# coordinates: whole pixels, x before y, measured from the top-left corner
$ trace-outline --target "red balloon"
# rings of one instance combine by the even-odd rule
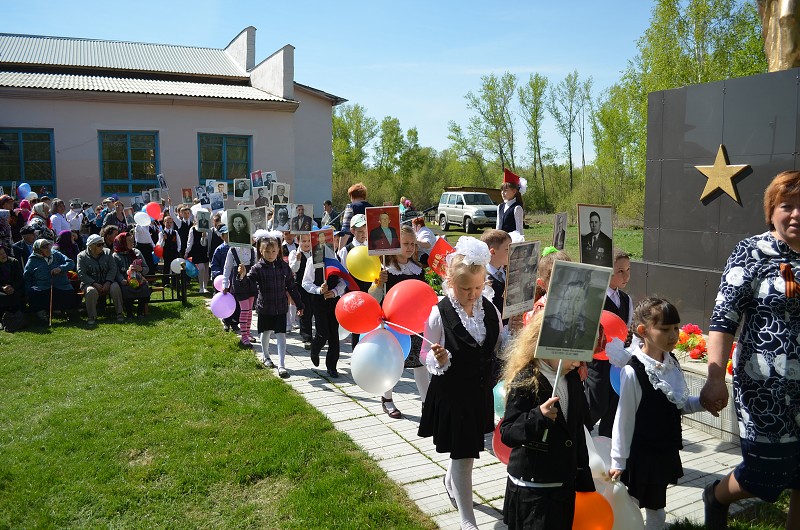
[[[342,327],[351,332],[360,334],[367,333],[380,325],[383,319],[383,313],[380,306],[376,300],[366,292],[360,291],[349,292],[342,296],[336,305],[335,312],[337,320]]]
[[[600,321],[605,338],[605,342],[608,343],[614,338],[618,338],[624,342],[627,338],[628,332],[627,326],[621,318],[615,314],[607,310],[603,310]],[[594,354],[594,359],[608,360],[607,354],[606,354],[604,349]]]
[[[508,465],[511,449],[501,441],[500,426],[502,423],[502,419],[497,425],[494,430],[492,442],[492,448],[495,455],[503,464]]]
[[[145,212],[153,219],[159,220],[162,213],[161,208],[159,204],[155,202],[149,202],[145,207]]]
[[[154,248],[154,253],[157,257],[162,258],[163,258],[164,250],[162,246],[157,244]]]
[[[572,530],[611,530],[614,522],[614,516],[612,508],[608,501],[599,492],[576,492],[576,497]]]
[[[438,297],[430,285],[420,280],[404,280],[390,289],[384,298],[382,307],[387,320],[391,323],[422,333],[425,323],[430,314],[432,307],[438,303]],[[409,334],[411,333],[399,328],[394,328],[401,334]]]

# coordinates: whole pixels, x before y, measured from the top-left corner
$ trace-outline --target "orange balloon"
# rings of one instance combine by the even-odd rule
[[[614,522],[614,517],[612,508],[608,501],[600,493],[596,492],[576,492],[576,497],[573,523],[572,530],[611,530]]]

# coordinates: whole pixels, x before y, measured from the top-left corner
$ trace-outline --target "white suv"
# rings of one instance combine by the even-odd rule
[[[447,230],[450,224],[456,224],[462,226],[464,230],[469,233],[475,232],[477,227],[495,227],[497,217],[497,207],[486,193],[476,192],[457,192],[444,192],[440,199],[437,212],[437,217],[439,225],[442,230]]]

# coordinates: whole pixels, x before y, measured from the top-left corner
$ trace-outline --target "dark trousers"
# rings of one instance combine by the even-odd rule
[[[238,326],[239,322],[240,312],[241,312],[238,299],[236,302],[236,306],[234,312],[231,316],[224,319],[223,320],[224,323],[231,327]]]
[[[156,267],[153,258],[153,251],[154,247],[153,245],[137,243],[136,248],[142,253],[143,257],[148,269],[148,274],[156,274]]]
[[[338,298],[336,297],[325,300],[322,295],[311,295],[316,334],[312,342],[311,351],[312,354],[318,354],[327,342],[328,347],[325,361],[327,370],[337,369],[336,368],[340,354],[338,331],[338,322],[335,315],[335,309]]]
[[[612,387],[610,380],[610,361],[596,359],[587,364],[588,376],[585,382],[586,395],[589,406],[589,430],[599,419],[598,435],[611,438],[619,397]]]
[[[304,342],[311,342],[313,337],[312,332],[313,334],[312,324],[314,313],[312,307],[312,295],[300,286],[298,284],[298,289],[300,292],[301,298],[305,308],[303,314],[300,318],[300,336]]]

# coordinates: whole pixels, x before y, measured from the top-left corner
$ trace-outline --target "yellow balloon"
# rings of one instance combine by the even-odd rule
[[[381,270],[380,259],[376,256],[369,256],[367,246],[357,246],[348,252],[346,260],[346,265],[351,275],[357,279],[363,281],[372,282],[378,278]]]

